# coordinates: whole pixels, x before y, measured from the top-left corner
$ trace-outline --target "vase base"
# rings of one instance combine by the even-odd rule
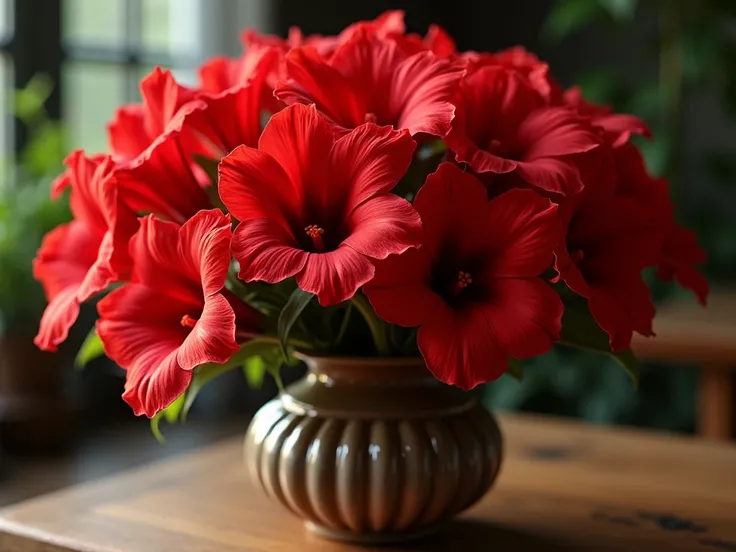
[[[329,540],[360,545],[372,545],[395,544],[416,540],[431,535],[440,529],[440,525],[434,525],[414,531],[377,533],[367,532],[363,533],[331,528],[316,524],[312,522],[305,522],[305,526],[307,530],[318,536]]]

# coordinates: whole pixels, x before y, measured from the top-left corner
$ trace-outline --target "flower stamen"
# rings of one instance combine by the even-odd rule
[[[377,122],[377,117],[375,113],[369,112],[365,114],[364,123],[371,123],[376,124]]]
[[[472,276],[467,272],[463,271],[459,271],[456,278],[451,291],[453,297],[457,297],[461,292],[473,282]]]
[[[324,252],[325,250],[324,242],[322,237],[324,233],[324,229],[316,225],[309,225],[305,227],[305,233],[311,238],[315,248],[316,252]]]
[[[194,328],[198,320],[198,319],[194,318],[187,314],[185,314],[182,318],[180,322],[180,323],[182,327]]]

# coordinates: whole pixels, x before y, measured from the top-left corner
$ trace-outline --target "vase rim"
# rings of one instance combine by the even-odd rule
[[[403,356],[388,356],[384,357],[376,356],[371,357],[351,356],[347,356],[319,353],[314,354],[297,351],[293,353],[295,357],[307,363],[311,361],[315,363],[326,363],[339,362],[344,366],[349,365],[353,366],[357,365],[370,366],[403,366],[407,367],[426,366],[423,356],[401,357]]]

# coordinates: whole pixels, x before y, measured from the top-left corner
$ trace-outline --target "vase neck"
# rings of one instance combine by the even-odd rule
[[[346,384],[354,383],[364,385],[374,384],[379,385],[391,384],[396,385],[404,385],[431,384],[436,382],[421,357],[408,358],[404,357],[389,358],[373,357],[361,358],[321,357],[300,355],[301,359],[306,363],[310,373],[323,383]]]

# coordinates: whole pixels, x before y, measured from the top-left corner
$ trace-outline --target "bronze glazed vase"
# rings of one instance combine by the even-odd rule
[[[469,394],[435,380],[420,359],[304,357],[310,373],[260,409],[249,427],[245,442],[245,460],[254,484],[306,522],[308,529],[326,538],[359,543],[397,542],[429,534],[476,502],[490,489],[499,471],[502,455],[501,435],[495,419]]]

